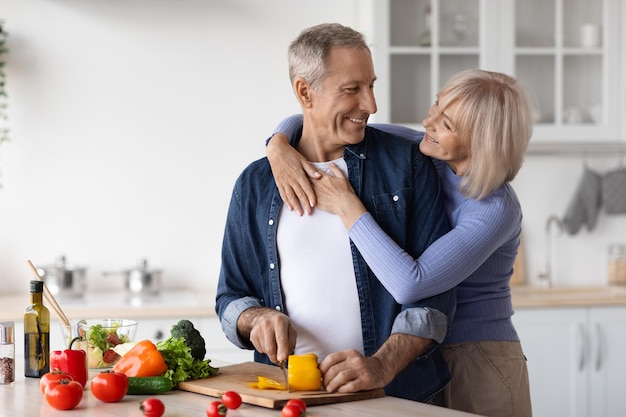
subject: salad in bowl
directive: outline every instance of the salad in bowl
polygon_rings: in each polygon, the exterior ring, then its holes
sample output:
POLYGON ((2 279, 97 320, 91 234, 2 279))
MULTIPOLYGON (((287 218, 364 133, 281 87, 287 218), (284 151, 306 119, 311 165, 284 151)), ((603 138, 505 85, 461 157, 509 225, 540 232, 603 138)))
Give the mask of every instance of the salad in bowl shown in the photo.
POLYGON ((137 328, 137 321, 125 319, 93 319, 79 322, 79 334, 87 345, 87 352, 88 366, 90 369, 109 368, 113 366, 121 356, 131 348, 134 344, 134 339, 137 328))

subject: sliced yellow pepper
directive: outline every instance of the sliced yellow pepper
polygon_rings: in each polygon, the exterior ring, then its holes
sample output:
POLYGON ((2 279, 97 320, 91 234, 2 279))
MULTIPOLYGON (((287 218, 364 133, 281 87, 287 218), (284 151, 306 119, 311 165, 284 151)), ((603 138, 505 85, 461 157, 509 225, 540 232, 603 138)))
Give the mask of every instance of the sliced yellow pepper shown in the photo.
POLYGON ((258 376, 257 382, 252 382, 248 383, 249 387, 260 389, 266 389, 287 390, 287 386, 280 382, 273 379, 261 376, 258 376))

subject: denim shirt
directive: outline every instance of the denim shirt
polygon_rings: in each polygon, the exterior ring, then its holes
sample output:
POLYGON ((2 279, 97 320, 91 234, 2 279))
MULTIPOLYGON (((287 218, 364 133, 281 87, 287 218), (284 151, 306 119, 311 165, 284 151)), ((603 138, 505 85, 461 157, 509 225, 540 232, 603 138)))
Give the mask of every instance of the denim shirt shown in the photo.
MULTIPOLYGON (((232 195, 225 229, 222 252, 222 262, 216 299, 216 310, 227 338, 238 347, 254 349, 249 341, 241 339, 237 332, 237 319, 244 310, 251 307, 271 307, 286 314, 279 274, 279 257, 276 240, 279 213, 282 203, 267 157, 251 163, 237 179, 232 195)), ((431 159, 420 153, 417 143, 367 126, 364 140, 358 144, 346 147, 343 156, 348 168, 350 182, 367 209, 386 232, 413 256, 418 257, 426 247, 450 229, 443 206, 440 186, 431 159)), ((352 242, 351 247, 361 310, 361 323, 365 356, 372 356, 393 332, 406 333, 442 341, 451 323, 455 308, 455 290, 408 305, 399 305, 379 282, 368 267, 352 242)), ((385 388, 387 395, 426 402, 448 382, 450 375, 436 343, 433 347, 416 359, 385 388)), ((255 352, 255 361, 270 363, 266 355, 255 352)))

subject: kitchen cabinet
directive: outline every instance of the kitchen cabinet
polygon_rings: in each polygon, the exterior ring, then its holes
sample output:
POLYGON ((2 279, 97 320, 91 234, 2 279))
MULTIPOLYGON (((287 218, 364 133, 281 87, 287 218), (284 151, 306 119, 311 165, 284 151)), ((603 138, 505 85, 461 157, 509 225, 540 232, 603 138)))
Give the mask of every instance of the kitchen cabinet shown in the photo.
POLYGON ((376 121, 403 124, 419 129, 438 91, 452 75, 464 69, 477 68, 502 72, 515 76, 527 86, 536 105, 536 124, 532 143, 615 142, 625 141, 626 124, 623 117, 626 106, 626 98, 624 69, 626 60, 620 47, 626 37, 620 30, 620 22, 626 18, 626 11, 620 0, 372 0, 372 31, 375 66, 378 76, 376 91, 379 107, 376 121))
POLYGON ((626 307, 612 307, 541 308, 533 309, 518 309, 513 317, 528 363, 533 414, 537 417, 567 416, 572 417, 622 417, 626 406, 626 397, 623 393, 623 377, 626 373, 626 358, 622 355, 626 348, 626 307))

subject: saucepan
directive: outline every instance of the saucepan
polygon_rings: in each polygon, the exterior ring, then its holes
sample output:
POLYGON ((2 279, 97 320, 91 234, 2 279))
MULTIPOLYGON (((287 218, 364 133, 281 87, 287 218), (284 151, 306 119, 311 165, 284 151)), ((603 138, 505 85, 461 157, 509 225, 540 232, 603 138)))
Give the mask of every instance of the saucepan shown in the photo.
POLYGON ((125 290, 132 295, 157 295, 160 293, 162 285, 162 270, 156 269, 149 269, 147 259, 141 259, 134 268, 118 271, 104 272, 104 275, 120 275, 124 277, 124 282, 125 290))
POLYGON ((61 255, 56 259, 54 264, 37 268, 37 271, 44 281, 52 294, 63 298, 64 297, 76 298, 84 296, 86 288, 86 267, 72 267, 68 266, 65 255, 61 255))

